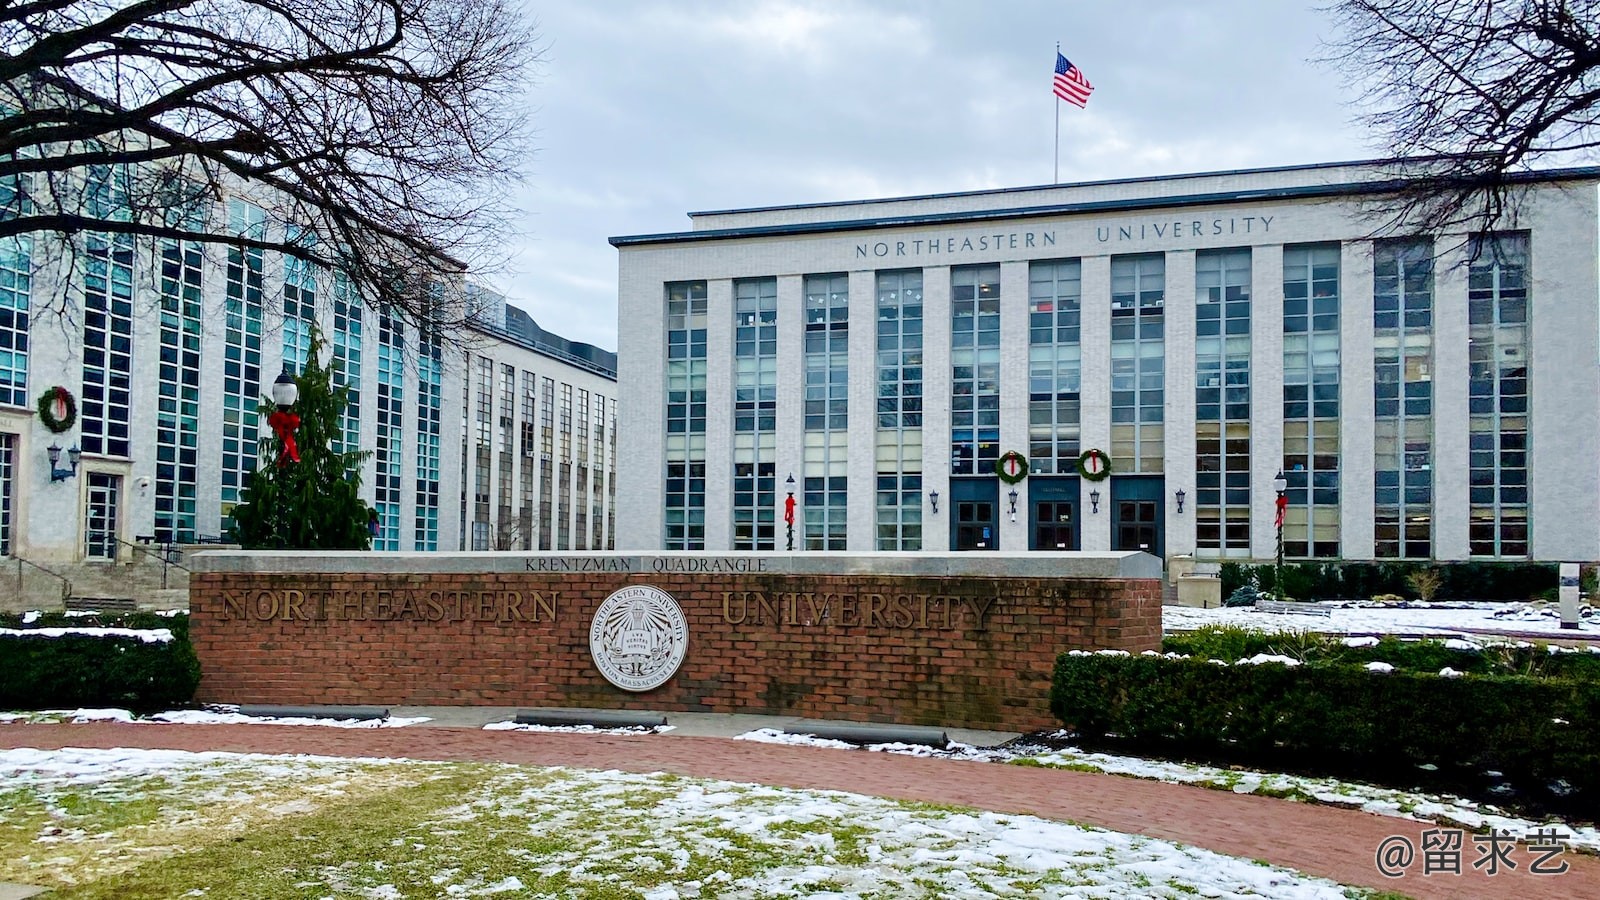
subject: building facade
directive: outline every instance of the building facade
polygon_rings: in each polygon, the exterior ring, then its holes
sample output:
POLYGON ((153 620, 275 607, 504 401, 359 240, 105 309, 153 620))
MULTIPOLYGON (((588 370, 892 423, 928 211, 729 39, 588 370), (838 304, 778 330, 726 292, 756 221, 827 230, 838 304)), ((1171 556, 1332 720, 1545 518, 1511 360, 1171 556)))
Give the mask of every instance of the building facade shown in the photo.
POLYGON ((1414 234, 1385 229, 1370 200, 1382 166, 1349 163, 831 204, 695 213, 690 232, 619 237, 619 377, 629 433, 619 454, 619 549, 957 550, 1123 550, 1235 560, 1274 558, 1279 541, 1277 475, 1284 479, 1281 538, 1287 558, 1585 560, 1600 558, 1600 273, 1599 168, 1530 175, 1509 217, 1491 233, 1414 234))
MULTIPOLYGON (((258 409, 278 372, 303 368, 314 327, 320 330, 339 381, 353 388, 341 435, 344 448, 372 451, 362 470, 362 496, 380 512, 376 550, 423 551, 478 547, 483 529, 508 531, 505 546, 569 549, 611 545, 615 398, 614 355, 548 335, 498 299, 485 305, 477 325, 446 341, 362 303, 346 283, 280 254, 145 241, 89 232, 64 245, 56 236, 32 235, 0 241, 0 557, 43 565, 126 560, 140 543, 202 543, 223 540, 267 427, 258 409), (489 480, 478 479, 485 446, 491 454, 489 480), (474 416, 491 391, 489 424, 474 416), (482 523, 482 496, 500 500, 482 523)), ((228 199, 215 212, 240 234, 274 229, 262 209, 243 199, 228 199)))
POLYGON ((460 515, 461 550, 614 550, 615 521, 617 406, 615 355, 541 330, 522 310, 499 303, 484 305, 490 319, 505 325, 478 328, 479 340, 467 349, 462 390, 460 481, 462 485, 460 515))

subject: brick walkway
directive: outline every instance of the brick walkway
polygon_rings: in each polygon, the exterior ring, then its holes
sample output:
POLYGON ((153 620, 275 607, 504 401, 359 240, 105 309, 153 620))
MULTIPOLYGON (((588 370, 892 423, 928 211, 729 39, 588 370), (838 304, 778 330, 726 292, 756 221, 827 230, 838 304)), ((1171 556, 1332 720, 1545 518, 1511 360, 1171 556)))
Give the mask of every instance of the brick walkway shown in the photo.
MULTIPOLYGON (((1600 898, 1600 858, 1565 853, 1570 870, 1563 875, 1530 875, 1526 869, 1532 857, 1521 848, 1509 854, 1518 869, 1492 877, 1481 874, 1422 876, 1421 852, 1404 878, 1386 879, 1375 870, 1374 853, 1386 836, 1405 835, 1418 847, 1424 824, 1360 812, 1122 777, 972 762, 667 735, 625 736, 505 732, 458 728, 352 729, 263 725, 199 726, 97 723, 80 725, 0 725, 0 748, 127 747, 414 758, 429 760, 483 760, 677 774, 800 788, 833 789, 894 798, 959 805, 1086 824, 1180 842, 1239 857, 1263 860, 1345 883, 1395 891, 1418 898, 1600 898)), ((1480 855, 1468 840, 1463 853, 1464 870, 1480 855)))

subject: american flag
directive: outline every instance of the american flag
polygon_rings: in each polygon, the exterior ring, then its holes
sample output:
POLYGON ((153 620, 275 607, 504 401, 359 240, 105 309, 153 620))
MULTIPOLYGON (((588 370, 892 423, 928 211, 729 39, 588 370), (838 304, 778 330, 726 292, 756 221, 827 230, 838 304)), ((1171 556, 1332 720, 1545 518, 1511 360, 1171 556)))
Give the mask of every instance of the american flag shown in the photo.
POLYGON ((1070 63, 1063 55, 1058 52, 1053 81, 1053 88, 1055 96, 1080 108, 1084 108, 1093 88, 1078 68, 1070 63))

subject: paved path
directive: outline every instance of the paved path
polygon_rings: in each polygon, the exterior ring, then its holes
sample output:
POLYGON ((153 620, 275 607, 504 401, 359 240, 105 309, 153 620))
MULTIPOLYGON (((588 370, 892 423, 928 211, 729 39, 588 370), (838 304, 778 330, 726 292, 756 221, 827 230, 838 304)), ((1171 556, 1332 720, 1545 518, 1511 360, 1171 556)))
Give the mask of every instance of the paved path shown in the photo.
MULTIPOLYGON (((79 725, 0 725, 0 748, 128 747, 394 757, 434 760, 483 760, 677 774, 799 788, 834 789, 893 798, 958 805, 1075 822, 1181 842, 1248 859, 1260 859, 1345 883, 1395 891, 1418 898, 1600 898, 1600 858, 1568 853, 1569 871, 1561 875, 1529 875, 1529 854, 1519 849, 1509 854, 1519 868, 1499 875, 1421 876, 1421 854, 1405 878, 1386 879, 1377 872, 1373 856, 1383 839, 1402 834, 1420 846, 1420 834, 1428 825, 1354 811, 1115 776, 869 752, 832 750, 670 734, 629 736, 510 732, 450 727, 363 729, 260 725, 216 726, 95 723, 79 725)), ((1463 856, 1464 870, 1480 855, 1468 841, 1463 856)))

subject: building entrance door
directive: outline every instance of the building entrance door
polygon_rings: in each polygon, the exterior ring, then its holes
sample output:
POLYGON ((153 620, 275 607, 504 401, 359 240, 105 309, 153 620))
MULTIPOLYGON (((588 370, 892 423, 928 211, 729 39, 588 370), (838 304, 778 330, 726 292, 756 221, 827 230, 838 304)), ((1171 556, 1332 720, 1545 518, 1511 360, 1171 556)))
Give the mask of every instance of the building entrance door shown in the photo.
POLYGON ((998 479, 953 480, 950 487, 952 495, 952 546, 958 551, 998 550, 997 510, 998 506, 998 479))
POLYGON ((1164 507, 1162 496, 1164 481, 1159 477, 1111 477, 1112 549, 1142 551, 1163 558, 1163 524, 1164 507))
POLYGON ((97 560, 115 560, 118 554, 117 535, 117 523, 119 518, 121 476, 91 471, 88 475, 88 485, 85 524, 85 558, 97 560))
POLYGON ((1115 550, 1140 550, 1154 554, 1157 543, 1156 505, 1154 501, 1129 500, 1118 502, 1115 511, 1116 516, 1114 546, 1115 550))
POLYGON ((1079 498, 1079 482, 1077 478, 1063 477, 1035 476, 1029 478, 1030 516, 1030 550, 1051 551, 1069 551, 1079 549, 1076 514, 1079 498))

